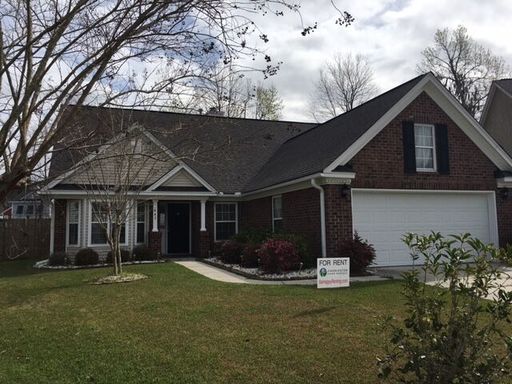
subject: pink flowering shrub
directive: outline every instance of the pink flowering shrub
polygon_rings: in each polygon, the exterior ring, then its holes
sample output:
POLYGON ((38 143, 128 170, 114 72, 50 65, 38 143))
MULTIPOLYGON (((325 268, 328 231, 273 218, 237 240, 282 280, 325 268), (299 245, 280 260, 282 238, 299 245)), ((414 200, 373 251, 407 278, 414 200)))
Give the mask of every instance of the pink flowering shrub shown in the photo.
POLYGON ((269 273, 283 272, 300 269, 301 265, 300 255, 296 246, 291 241, 270 239, 263 243, 259 251, 258 251, 260 258, 260 265, 264 272, 269 273))

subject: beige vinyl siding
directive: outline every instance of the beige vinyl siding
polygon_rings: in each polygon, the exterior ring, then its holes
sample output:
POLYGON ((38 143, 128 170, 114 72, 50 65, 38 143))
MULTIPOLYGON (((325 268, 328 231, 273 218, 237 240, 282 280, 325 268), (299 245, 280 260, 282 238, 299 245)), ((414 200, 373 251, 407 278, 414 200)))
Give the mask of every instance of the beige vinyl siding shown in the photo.
POLYGON ((203 186, 192 176, 185 170, 181 170, 164 183, 161 185, 168 187, 199 187, 203 186))
POLYGON ((123 148, 127 143, 119 143, 99 154, 97 158, 90 161, 91 167, 79 167, 76 172, 60 183, 67 184, 75 184, 84 185, 91 184, 111 184, 115 183, 119 180, 124 181, 116 173, 120 168, 115 166, 116 153, 122 156, 131 156, 130 161, 126 160, 121 164, 128 165, 136 176, 133 179, 132 185, 138 185, 149 186, 158 180, 162 177, 177 165, 176 161, 172 159, 157 146, 144 136, 144 143, 143 147, 144 153, 148 153, 152 157, 137 155, 131 155, 126 153, 132 153, 123 148))
MULTIPOLYGON (((81 199, 80 210, 81 216, 80 223, 79 242, 78 246, 67 246, 66 251, 73 261, 74 256, 79 249, 88 247, 94 249, 99 255, 101 260, 105 258, 110 249, 109 245, 89 245, 89 226, 91 217, 90 212, 90 204, 92 199, 81 199)), ((127 244, 120 247, 130 250, 133 248, 135 240, 135 221, 136 217, 132 208, 128 215, 126 224, 127 244)))

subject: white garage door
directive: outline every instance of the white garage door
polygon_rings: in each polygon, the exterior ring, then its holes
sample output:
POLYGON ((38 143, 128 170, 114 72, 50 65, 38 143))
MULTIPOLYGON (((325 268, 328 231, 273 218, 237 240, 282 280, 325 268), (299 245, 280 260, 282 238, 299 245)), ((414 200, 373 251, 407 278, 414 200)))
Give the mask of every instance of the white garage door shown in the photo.
POLYGON ((353 189, 352 194, 353 226, 360 236, 374 245, 377 254, 375 265, 386 266, 411 265, 412 261, 407 248, 401 240, 402 236, 408 232, 427 234, 434 230, 446 235, 451 234, 469 233, 485 242, 493 242, 497 244, 497 229, 494 198, 494 194, 489 192, 483 193, 449 193, 416 191, 412 192, 400 192, 357 190, 353 189))

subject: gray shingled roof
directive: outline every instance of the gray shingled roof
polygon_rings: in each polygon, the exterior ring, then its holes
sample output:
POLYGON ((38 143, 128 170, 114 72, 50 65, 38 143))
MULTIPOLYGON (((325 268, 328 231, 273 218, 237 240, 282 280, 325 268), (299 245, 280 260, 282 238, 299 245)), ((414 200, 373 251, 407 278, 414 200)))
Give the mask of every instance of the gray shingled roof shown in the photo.
MULTIPOLYGON (((69 107, 73 117, 67 124, 72 133, 71 137, 77 137, 79 131, 96 133, 91 140, 97 144, 101 143, 112 136, 116 129, 117 122, 123 121, 122 126, 126 128, 136 123, 152 134, 163 144, 185 162, 218 191, 229 193, 240 191, 281 145, 286 140, 311 128, 317 124, 247 119, 239 119, 205 115, 196 115, 151 111, 90 107, 69 107), (190 156, 197 151, 193 159, 190 156)), ((54 153, 50 170, 50 177, 55 177, 68 169, 84 155, 79 151, 64 150, 54 153)))
MULTIPOLYGON (((125 128, 135 123, 143 127, 178 156, 185 156, 184 161, 218 191, 229 193, 251 191, 321 172, 348 148, 381 117, 411 90, 425 75, 421 75, 371 100, 348 112, 322 124, 246 119, 236 119, 224 117, 112 108, 86 107, 70 107, 71 119, 67 123, 73 136, 77 136, 79 131, 95 133, 89 141, 98 144, 105 142, 122 120, 125 128), (189 155, 197 150, 196 156, 192 159, 189 155)), ((54 154, 50 170, 50 178, 59 175, 78 161, 81 155, 80 151, 61 150, 54 154)))
POLYGON ((287 141, 279 149, 244 189, 248 191, 256 190, 287 181, 321 172, 346 150, 380 118, 416 85, 425 75, 421 75, 353 109, 287 141))
POLYGON ((512 79, 499 79, 501 80, 496 80, 495 82, 508 93, 512 96, 512 79))

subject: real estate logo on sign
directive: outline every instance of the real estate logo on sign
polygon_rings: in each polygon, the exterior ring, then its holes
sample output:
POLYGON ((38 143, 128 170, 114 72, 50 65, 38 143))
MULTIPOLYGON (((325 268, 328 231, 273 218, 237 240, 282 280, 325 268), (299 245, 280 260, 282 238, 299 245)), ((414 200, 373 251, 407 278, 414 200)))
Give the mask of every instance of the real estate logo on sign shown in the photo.
POLYGON ((319 258, 317 261, 317 288, 329 288, 348 287, 350 284, 350 258, 319 258))

